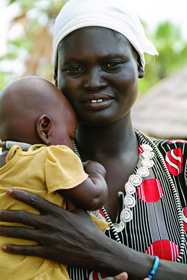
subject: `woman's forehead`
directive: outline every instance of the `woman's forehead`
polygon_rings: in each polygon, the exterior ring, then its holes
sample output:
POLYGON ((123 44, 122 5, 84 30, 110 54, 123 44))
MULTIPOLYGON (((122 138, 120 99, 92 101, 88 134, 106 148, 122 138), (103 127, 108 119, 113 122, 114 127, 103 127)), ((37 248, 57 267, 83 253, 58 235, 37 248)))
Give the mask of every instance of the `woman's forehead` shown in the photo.
POLYGON ((80 53, 84 54, 87 49, 93 54, 99 52, 105 54, 113 53, 117 53, 123 50, 131 50, 131 45, 125 36, 113 30, 107 28, 99 27, 93 27, 87 27, 76 30, 69 34, 60 42, 58 50, 59 55, 65 54, 72 53, 76 55, 76 53, 80 53))
POLYGON ((136 14, 128 8, 126 1, 122 0, 70 0, 64 5, 56 19, 55 23, 53 41, 53 56, 54 66, 56 65, 57 59, 58 46, 62 39, 76 29, 91 26, 98 26, 103 27, 110 28, 119 32, 125 36, 133 46, 139 54, 143 66, 145 64, 143 52, 147 52, 152 55, 158 54, 155 48, 152 44, 146 37, 142 26, 136 14))
POLYGON ((129 42, 125 36, 118 32, 109 28, 97 26, 90 26, 81 28, 78 29, 73 31, 62 39, 60 43, 69 41, 74 40, 81 36, 82 38, 80 39, 82 39, 86 36, 85 40, 86 39, 87 39, 88 34, 89 35, 93 37, 94 35, 96 36, 100 36, 115 38, 113 39, 119 40, 122 38, 127 41, 129 42))

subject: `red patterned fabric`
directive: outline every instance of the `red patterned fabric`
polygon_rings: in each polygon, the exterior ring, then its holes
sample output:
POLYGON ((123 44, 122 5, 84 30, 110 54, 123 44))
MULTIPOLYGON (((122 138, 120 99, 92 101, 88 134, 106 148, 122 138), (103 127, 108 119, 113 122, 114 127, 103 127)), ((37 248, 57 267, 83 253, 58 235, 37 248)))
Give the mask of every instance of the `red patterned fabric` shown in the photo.
POLYGON ((184 229, 187 233, 187 221, 186 223, 187 217, 187 205, 183 210, 183 214, 186 219, 185 220, 184 222, 183 220, 184 229))
POLYGON ((145 253, 149 254, 150 255, 157 256, 161 259, 163 259, 171 261, 176 261, 177 258, 179 254, 179 248, 176 244, 171 241, 167 240, 159 240, 150 245, 147 249, 145 253))
POLYGON ((183 158, 183 157, 182 153, 181 148, 176 148, 178 149, 175 149, 168 151, 165 158, 165 162, 169 171, 172 175, 177 176, 182 172, 183 158))
POLYGON ((104 279, 109 276, 106 276, 106 275, 95 272, 92 271, 89 275, 90 276, 86 279, 89 280, 99 280, 104 279))
POLYGON ((140 155, 143 151, 142 145, 140 145, 138 151, 138 155, 140 155))
POLYGON ((146 202, 155 202, 159 200, 163 195, 162 190, 162 188, 158 179, 147 179, 139 186, 137 190, 138 194, 138 197, 142 200, 146 202))
POLYGON ((180 143, 184 143, 187 144, 187 141, 181 140, 170 140, 172 141, 168 141, 168 144, 180 143))
MULTIPOLYGON (((164 170, 160 160, 157 155, 151 159, 154 163, 153 167, 149 169, 150 173, 147 177, 142 177, 142 184, 136 188, 134 195, 136 202, 135 206, 131 209, 133 213, 133 219, 128 223, 126 223, 124 230, 118 233, 121 243, 134 250, 152 255, 156 255, 163 259, 171 261, 176 261, 177 259, 183 263, 187 264, 187 193, 187 141, 172 141, 155 139, 151 138, 155 145, 162 155, 171 174, 171 177, 175 186, 180 199, 180 206, 183 210, 183 219, 185 244, 184 249, 184 254, 180 256, 179 254, 180 242, 180 231, 179 218, 177 212, 177 206, 171 186, 164 170)), ((92 272, 81 268, 70 268, 69 266, 68 271, 72 280, 100 280, 104 278, 102 274, 92 272)), ((143 153, 142 144, 150 144, 142 136, 138 135, 139 143, 139 152, 140 158, 132 174, 136 174, 138 169, 142 165, 141 161, 144 157, 140 154, 143 153)), ((107 230, 106 233, 109 238, 116 239, 112 231, 113 230, 107 230)), ((120 210, 116 217, 116 222, 119 223, 121 210, 120 210)), ((123 209, 123 203, 120 199, 119 209, 123 209)), ((126 193, 124 190, 124 197, 126 193)))
POLYGON ((104 213, 99 209, 100 214, 105 218, 104 213))

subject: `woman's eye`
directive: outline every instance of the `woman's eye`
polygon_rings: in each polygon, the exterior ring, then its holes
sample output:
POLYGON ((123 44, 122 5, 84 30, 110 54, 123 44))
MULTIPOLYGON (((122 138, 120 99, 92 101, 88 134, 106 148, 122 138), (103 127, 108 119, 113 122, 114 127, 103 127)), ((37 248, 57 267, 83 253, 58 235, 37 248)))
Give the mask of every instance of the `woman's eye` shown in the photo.
POLYGON ((108 63, 106 66, 109 68, 113 67, 117 65, 117 63, 108 63))
POLYGON ((109 62, 106 64, 104 65, 106 66, 102 67, 108 70, 114 70, 118 69, 118 66, 122 63, 118 61, 115 62, 109 62))
POLYGON ((66 70, 66 71, 74 73, 72 72, 82 72, 83 70, 83 68, 79 66, 71 66, 73 67, 68 67, 66 70))

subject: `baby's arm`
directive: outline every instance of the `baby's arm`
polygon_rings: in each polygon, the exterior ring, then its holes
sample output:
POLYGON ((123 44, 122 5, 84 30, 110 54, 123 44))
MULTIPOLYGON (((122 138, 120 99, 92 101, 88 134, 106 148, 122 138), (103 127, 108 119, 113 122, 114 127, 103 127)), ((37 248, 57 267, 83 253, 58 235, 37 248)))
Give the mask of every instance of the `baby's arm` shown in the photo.
POLYGON ((83 182, 75 187, 76 188, 62 190, 58 191, 61 195, 69 199, 75 204, 87 210, 93 211, 103 206, 107 198, 108 194, 108 188, 105 180, 106 172, 105 168, 100 164, 98 162, 88 161, 87 162, 83 164, 85 172, 90 176, 83 182))

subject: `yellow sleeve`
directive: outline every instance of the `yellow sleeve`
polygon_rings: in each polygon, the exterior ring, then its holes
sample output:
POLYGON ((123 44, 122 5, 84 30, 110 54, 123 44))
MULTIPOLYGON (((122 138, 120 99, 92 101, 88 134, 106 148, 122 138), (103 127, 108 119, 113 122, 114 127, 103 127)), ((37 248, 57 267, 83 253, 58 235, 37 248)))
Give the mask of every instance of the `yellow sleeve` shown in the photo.
POLYGON ((88 176, 84 171, 81 161, 75 153, 69 148, 65 146, 51 146, 47 148, 47 154, 45 166, 45 171, 46 183, 48 191, 48 193, 54 192, 54 191, 62 189, 69 189, 74 187, 78 185, 87 179, 88 176))

